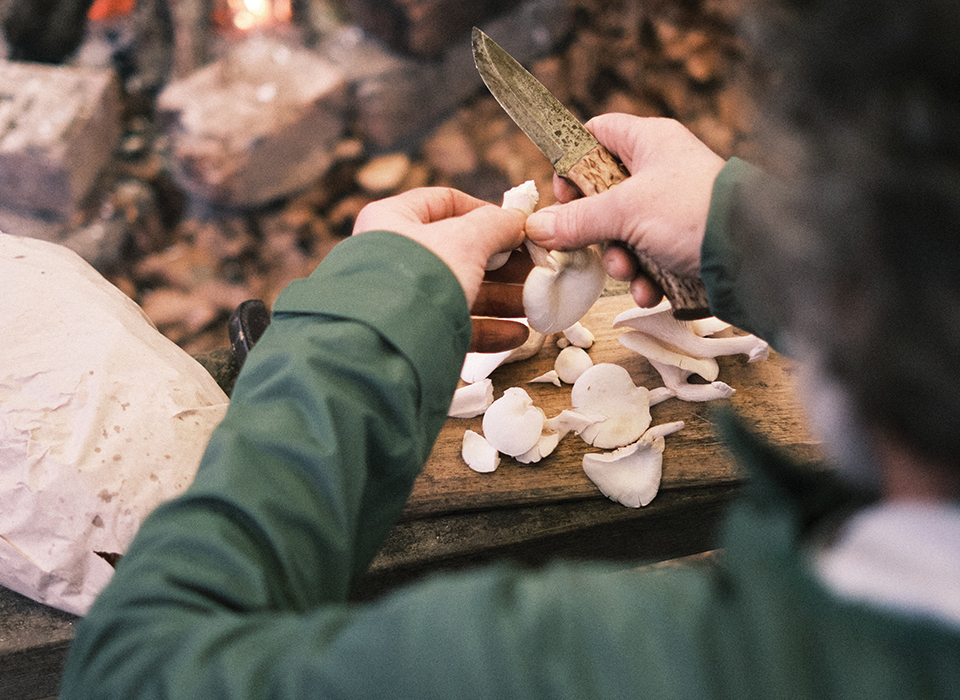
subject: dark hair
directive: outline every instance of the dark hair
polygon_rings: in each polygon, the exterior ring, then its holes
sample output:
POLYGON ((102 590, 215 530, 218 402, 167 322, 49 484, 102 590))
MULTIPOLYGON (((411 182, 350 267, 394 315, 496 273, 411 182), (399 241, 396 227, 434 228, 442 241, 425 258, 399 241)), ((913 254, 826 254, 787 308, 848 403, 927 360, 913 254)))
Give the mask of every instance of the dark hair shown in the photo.
POLYGON ((892 430, 916 450, 943 463, 960 465, 960 4, 952 0, 788 0, 758 5, 747 26, 755 51, 755 76, 761 90, 758 138, 776 157, 772 162, 779 178, 748 187, 737 208, 735 228, 744 254, 743 269, 766 312, 787 319, 788 333, 822 352, 826 369, 850 391, 863 416, 883 429, 892 430))

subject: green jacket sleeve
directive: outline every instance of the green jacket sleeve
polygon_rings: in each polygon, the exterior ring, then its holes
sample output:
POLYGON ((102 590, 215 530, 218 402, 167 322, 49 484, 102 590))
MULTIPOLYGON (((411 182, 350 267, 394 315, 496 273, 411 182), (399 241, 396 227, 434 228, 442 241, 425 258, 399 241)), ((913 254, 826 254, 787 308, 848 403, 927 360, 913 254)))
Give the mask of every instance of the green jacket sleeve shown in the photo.
POLYGON ((735 244, 736 234, 732 213, 737 200, 749 179, 769 177, 757 168, 739 158, 731 158, 722 169, 714 183, 705 236, 701 251, 700 273, 707 289, 710 307, 713 314, 738 327, 762 337, 778 350, 782 350, 779 325, 776 320, 767 318, 759 314, 755 304, 751 304, 747 297, 750 291, 741 276, 742 265, 751 252, 735 244))
MULTIPOLYGON (((812 515, 795 511, 766 494, 734 513, 725 536, 730 566, 705 573, 673 568, 634 576, 593 564, 567 563, 532 572, 504 566, 431 578, 372 603, 353 607, 346 602, 350 582, 366 567, 401 508, 443 422, 471 332, 463 294, 451 272, 427 250, 393 233, 368 233, 347 240, 334 250, 311 277, 292 285, 277 302, 273 322, 246 362, 225 420, 214 434, 195 482, 182 497, 161 507, 145 522, 111 582, 79 626, 66 665, 61 697, 67 700, 236 700, 314 698, 510 699, 551 698, 923 698, 958 697, 960 634, 908 619, 903 621, 830 598, 811 577, 797 551, 812 515)), ((804 479, 790 494, 808 499, 815 486, 804 479)), ((766 464, 775 458, 759 449, 757 460, 766 464)))
MULTIPOLYGON (((371 232, 346 240, 335 248, 310 278, 295 282, 276 300, 273 322, 251 354, 236 385, 228 413, 212 437, 194 483, 182 497, 158 509, 145 523, 118 567, 113 581, 81 624, 65 676, 64 698, 140 697, 132 688, 167 687, 179 676, 192 691, 179 697, 214 697, 196 691, 220 665, 210 658, 230 646, 227 638, 255 640, 257 624, 271 627, 276 615, 314 611, 326 604, 344 602, 352 579, 365 570, 398 515, 444 421, 470 337, 470 319, 464 295, 453 274, 433 254, 412 241, 392 233, 371 232)), ((228 697, 262 697, 245 691, 228 697)))

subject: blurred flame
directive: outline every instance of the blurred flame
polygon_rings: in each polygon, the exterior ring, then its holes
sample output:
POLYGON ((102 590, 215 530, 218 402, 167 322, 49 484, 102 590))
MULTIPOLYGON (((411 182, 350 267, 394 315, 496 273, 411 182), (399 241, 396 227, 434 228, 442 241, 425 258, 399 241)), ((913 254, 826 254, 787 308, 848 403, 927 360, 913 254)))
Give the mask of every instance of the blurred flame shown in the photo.
POLYGON ((134 10, 135 0, 95 0, 90 7, 87 17, 92 21, 101 21, 128 14, 134 10))
POLYGON ((239 29, 245 31, 261 26, 287 22, 292 18, 291 0, 228 0, 228 4, 234 26, 239 29))

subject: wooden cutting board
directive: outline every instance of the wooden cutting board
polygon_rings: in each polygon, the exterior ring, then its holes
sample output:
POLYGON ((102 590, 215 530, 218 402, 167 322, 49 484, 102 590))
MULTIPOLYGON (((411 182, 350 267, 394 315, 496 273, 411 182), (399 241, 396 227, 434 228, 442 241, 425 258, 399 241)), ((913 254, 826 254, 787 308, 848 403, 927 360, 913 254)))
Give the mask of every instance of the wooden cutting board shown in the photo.
MULTIPOLYGON (((800 405, 794 390, 792 361, 772 352, 768 360, 749 364, 743 355, 719 358, 720 372, 718 379, 732 386, 737 392, 729 399, 704 403, 687 402, 674 398, 650 408, 654 424, 683 420, 685 428, 666 437, 661 490, 688 488, 737 483, 741 478, 716 437, 711 411, 718 405, 732 405, 740 414, 755 424, 769 439, 811 457, 817 449, 805 426, 800 405)), ((404 517, 594 498, 605 498, 582 471, 582 457, 587 452, 599 452, 573 433, 565 437, 551 455, 534 465, 523 465, 504 455, 497 471, 487 474, 476 473, 467 467, 460 454, 463 435, 468 428, 482 434, 482 417, 467 419, 448 419, 409 500, 404 517)), ((658 372, 641 356, 621 346, 617 339, 625 329, 611 327, 615 315, 634 306, 630 295, 602 297, 581 322, 596 335, 596 343, 588 351, 594 363, 611 362, 626 367, 636 384, 651 388, 663 386, 658 372)), ((530 359, 501 366, 491 375, 496 399, 510 386, 521 386, 549 418, 570 407, 570 385, 558 386, 528 381, 552 369, 559 350, 552 335, 538 354, 530 359)))

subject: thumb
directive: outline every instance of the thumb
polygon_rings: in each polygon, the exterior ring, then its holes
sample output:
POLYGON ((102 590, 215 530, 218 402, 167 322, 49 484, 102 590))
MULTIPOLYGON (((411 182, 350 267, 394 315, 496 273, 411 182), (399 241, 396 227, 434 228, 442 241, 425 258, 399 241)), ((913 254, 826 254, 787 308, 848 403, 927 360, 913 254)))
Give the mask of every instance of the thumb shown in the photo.
POLYGON ((527 218, 525 228, 527 237, 536 244, 548 249, 562 250, 573 249, 611 240, 624 240, 628 233, 621 214, 623 207, 617 205, 615 188, 589 197, 584 197, 562 204, 555 204, 536 211, 527 218))
POLYGON ((525 213, 517 209, 506 209, 490 204, 473 210, 462 217, 462 224, 459 229, 468 233, 471 244, 478 247, 487 258, 497 253, 513 249, 522 244, 524 237, 524 223, 527 217, 525 213))

